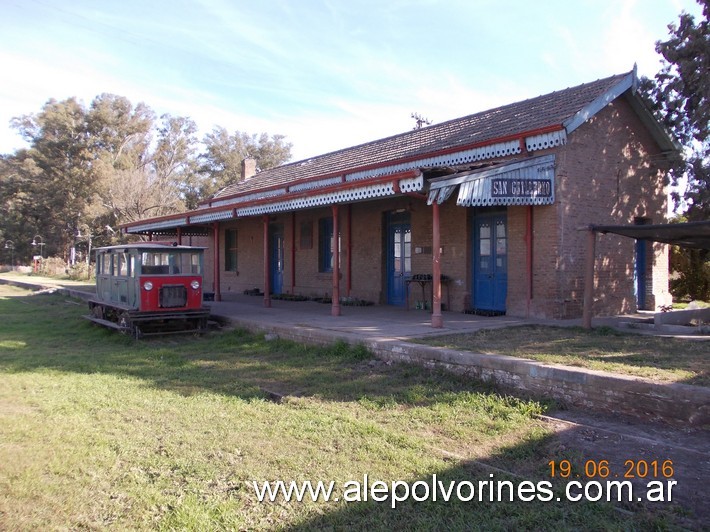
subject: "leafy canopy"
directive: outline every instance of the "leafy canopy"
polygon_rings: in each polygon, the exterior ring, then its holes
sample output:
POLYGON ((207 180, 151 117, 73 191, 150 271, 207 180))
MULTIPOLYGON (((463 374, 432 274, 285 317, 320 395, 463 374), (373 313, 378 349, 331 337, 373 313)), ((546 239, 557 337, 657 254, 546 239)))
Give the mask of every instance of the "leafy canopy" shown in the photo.
POLYGON ((676 205, 687 204, 687 220, 706 220, 710 217, 710 110, 710 28, 708 20, 710 13, 710 0, 698 0, 703 9, 703 18, 697 22, 693 16, 684 12, 680 14, 678 23, 669 24, 669 40, 656 42, 656 50, 663 58, 662 68, 653 79, 643 80, 642 89, 646 94, 657 116, 686 148, 686 158, 671 170, 676 185, 681 178, 687 178, 687 186, 683 197, 676 196, 676 205))
POLYGON ((35 235, 40 235, 46 243, 45 255, 66 253, 80 234, 88 231, 94 235, 96 245, 109 244, 112 236, 104 227, 145 218, 170 214, 192 208, 221 188, 241 178, 241 160, 247 157, 256 158, 258 169, 265 169, 285 163, 291 158, 291 146, 282 135, 252 135, 217 127, 200 141, 197 135, 197 126, 190 118, 165 115, 159 117, 144 103, 133 105, 127 98, 112 94, 100 94, 87 107, 75 98, 58 101, 51 98, 39 112, 14 118, 11 124, 30 146, 0 157, 0 204, 4 210, 0 222, 0 238, 15 242, 16 257, 25 261, 37 251, 29 245, 35 235))

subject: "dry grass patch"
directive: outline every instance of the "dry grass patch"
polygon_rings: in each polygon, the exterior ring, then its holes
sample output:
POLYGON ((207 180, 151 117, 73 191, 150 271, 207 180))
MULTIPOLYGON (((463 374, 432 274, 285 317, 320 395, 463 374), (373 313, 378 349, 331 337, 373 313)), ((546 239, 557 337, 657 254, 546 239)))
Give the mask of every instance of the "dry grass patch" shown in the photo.
POLYGON ((708 342, 623 333, 607 327, 600 327, 589 331, 576 327, 521 326, 502 329, 484 330, 470 334, 444 335, 418 341, 426 344, 456 349, 518 357, 549 363, 581 367, 642 377, 662 382, 678 382, 702 386, 710 386, 710 362, 708 342))

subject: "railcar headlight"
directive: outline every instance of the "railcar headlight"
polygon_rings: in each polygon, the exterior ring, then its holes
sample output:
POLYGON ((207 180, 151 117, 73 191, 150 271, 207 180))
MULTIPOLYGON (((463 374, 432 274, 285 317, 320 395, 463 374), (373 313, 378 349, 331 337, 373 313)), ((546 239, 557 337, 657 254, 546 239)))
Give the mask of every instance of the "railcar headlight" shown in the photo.
POLYGON ((190 284, 191 287, 196 290, 199 289, 200 285, 199 281, 195 280, 193 280, 190 284))
POLYGON ((150 281, 146 281, 143 286, 143 288, 147 291, 148 291, 152 290, 153 286, 153 283, 150 281))

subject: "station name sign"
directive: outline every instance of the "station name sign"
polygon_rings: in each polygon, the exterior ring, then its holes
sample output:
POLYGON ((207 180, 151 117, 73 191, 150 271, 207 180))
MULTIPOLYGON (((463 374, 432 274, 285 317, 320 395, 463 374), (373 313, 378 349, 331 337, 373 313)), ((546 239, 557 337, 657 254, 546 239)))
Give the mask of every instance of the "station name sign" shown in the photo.
POLYGON ((520 179, 502 178, 494 178, 491 182, 491 196, 494 198, 548 198, 552 197, 553 188, 552 178, 520 179))

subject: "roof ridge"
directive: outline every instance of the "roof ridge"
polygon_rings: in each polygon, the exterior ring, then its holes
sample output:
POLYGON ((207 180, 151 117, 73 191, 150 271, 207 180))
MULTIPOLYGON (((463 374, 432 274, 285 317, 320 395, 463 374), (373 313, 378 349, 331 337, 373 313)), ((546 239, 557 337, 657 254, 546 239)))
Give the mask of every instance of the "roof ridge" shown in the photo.
POLYGON ((319 158, 375 143, 381 142, 386 140, 415 134, 419 132, 430 131, 437 128, 473 117, 483 115, 546 97, 568 91, 577 90, 585 86, 589 86, 599 83, 609 81, 616 78, 621 79, 633 72, 633 70, 621 74, 617 74, 562 89, 556 90, 506 104, 446 120, 438 123, 429 125, 421 128, 402 132, 346 147, 316 155, 303 159, 283 164, 278 167, 279 168, 295 165, 303 165, 319 158))
POLYGON ((237 181, 226 186, 201 205, 209 205, 212 201, 237 195, 252 193, 264 188, 277 187, 291 183, 345 172, 349 169, 360 167, 368 160, 370 165, 380 166, 390 161, 407 159, 429 153, 477 144, 486 145, 525 131, 533 131, 556 126, 563 127, 564 121, 569 119, 595 100, 599 95, 608 91, 635 71, 626 72, 583 83, 448 120, 417 129, 402 132, 324 153, 261 171, 247 181, 237 181))

